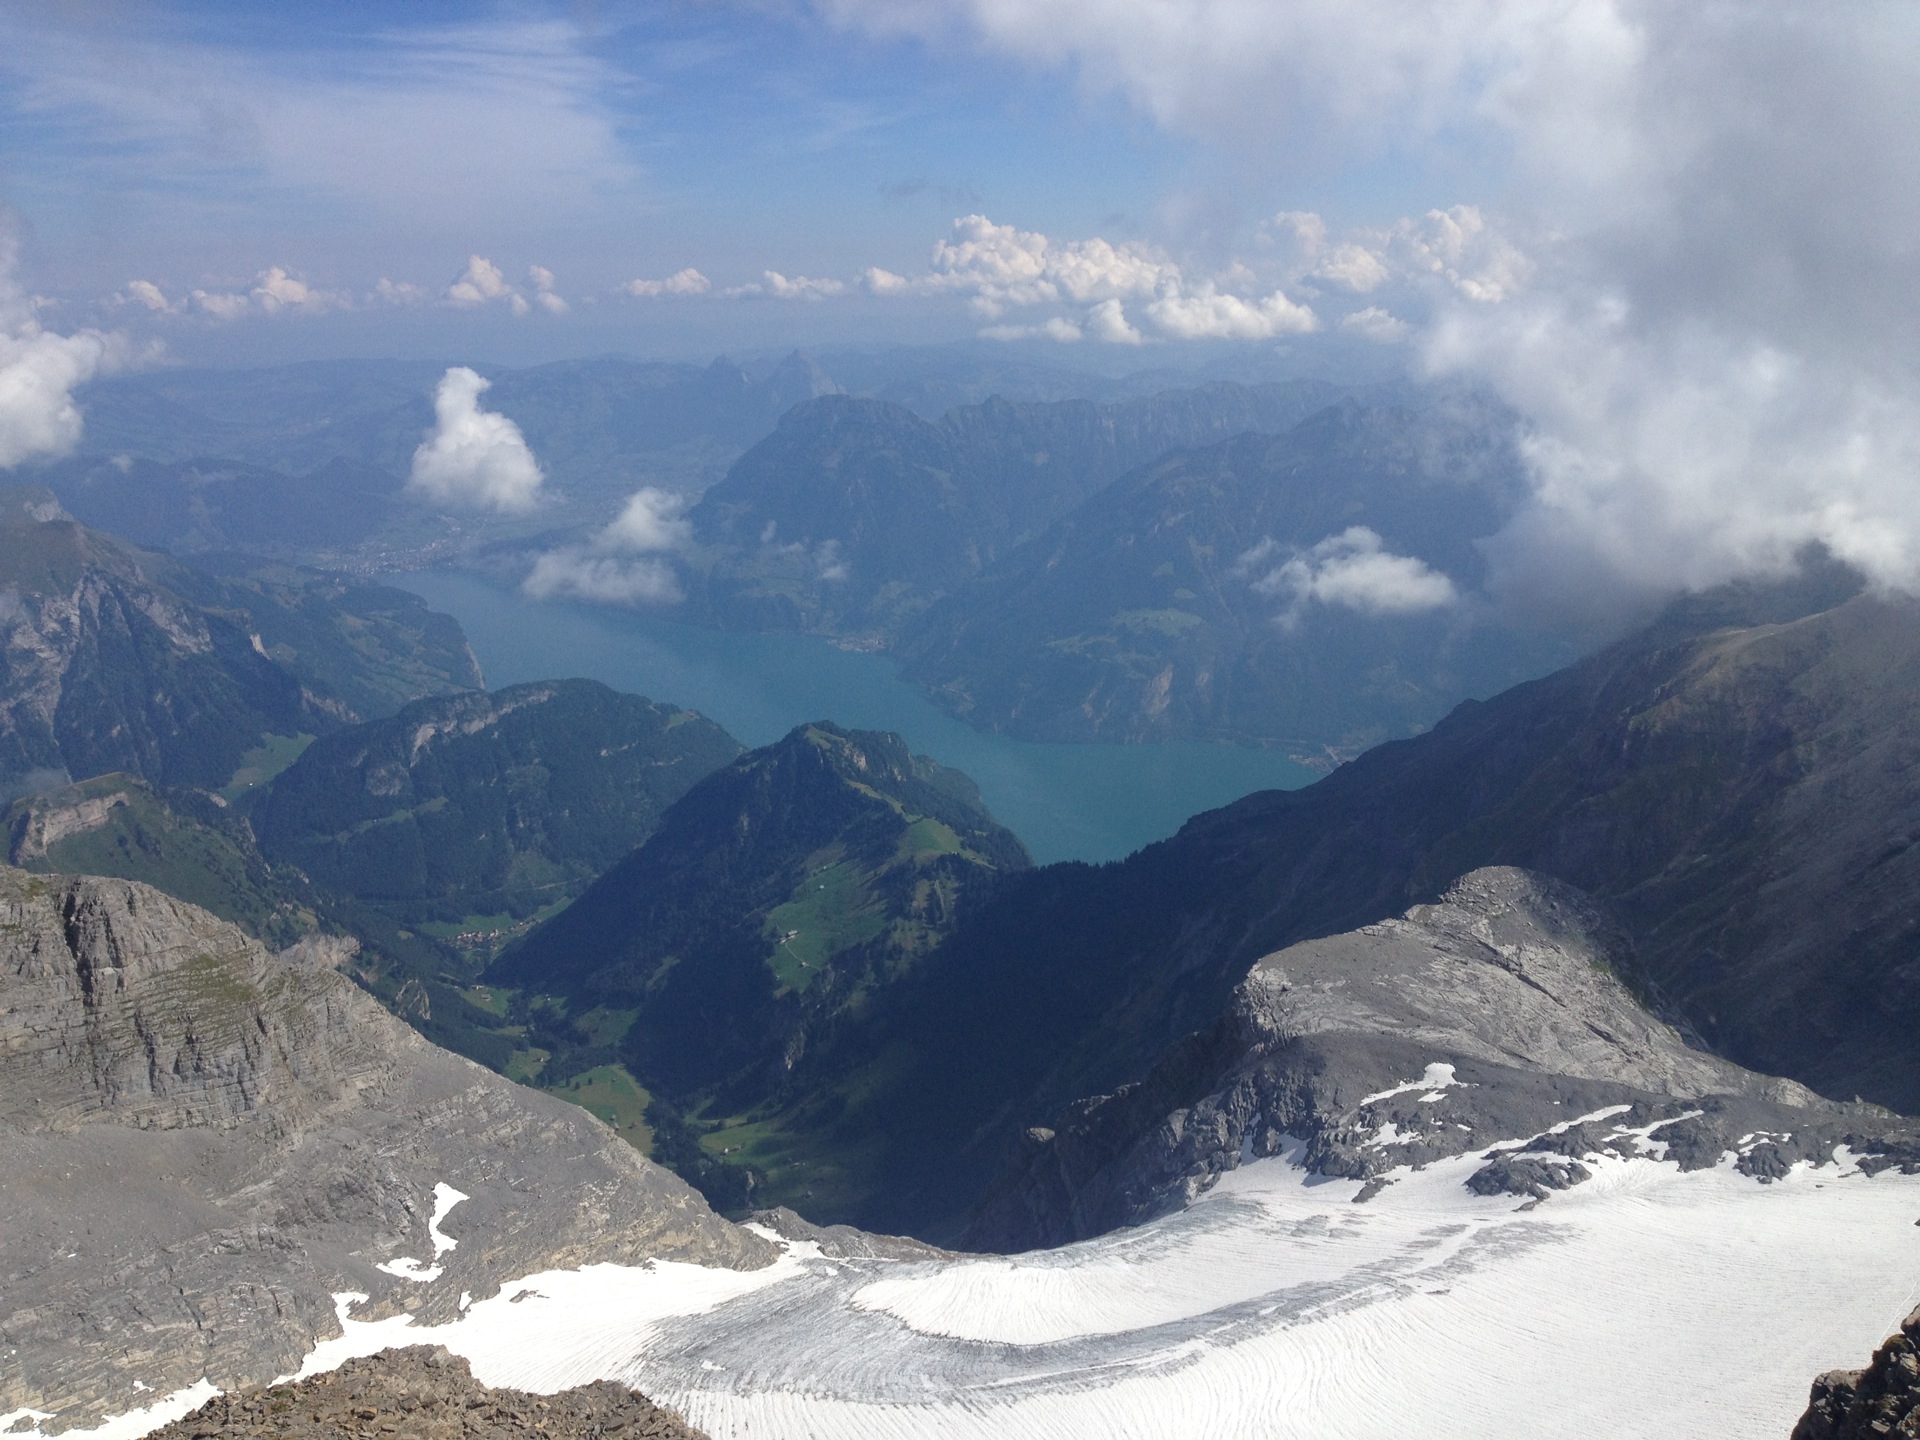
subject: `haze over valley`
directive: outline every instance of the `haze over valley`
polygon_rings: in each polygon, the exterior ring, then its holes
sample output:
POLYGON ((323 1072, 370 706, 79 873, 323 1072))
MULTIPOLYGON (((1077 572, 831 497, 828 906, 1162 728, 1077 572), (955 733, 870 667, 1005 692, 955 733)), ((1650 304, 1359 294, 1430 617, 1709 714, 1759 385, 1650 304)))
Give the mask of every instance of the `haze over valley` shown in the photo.
POLYGON ((1851 1440, 1920 1426, 1920 330, 1914 321, 1920 23, 1907 8, 1375 3, 805 3, 381 10, 341 0, 273 19, 224 0, 146 0, 109 9, 23 4, 0 16, 0 1433, 47 1437, 690 1437, 1628 1435, 1851 1440))

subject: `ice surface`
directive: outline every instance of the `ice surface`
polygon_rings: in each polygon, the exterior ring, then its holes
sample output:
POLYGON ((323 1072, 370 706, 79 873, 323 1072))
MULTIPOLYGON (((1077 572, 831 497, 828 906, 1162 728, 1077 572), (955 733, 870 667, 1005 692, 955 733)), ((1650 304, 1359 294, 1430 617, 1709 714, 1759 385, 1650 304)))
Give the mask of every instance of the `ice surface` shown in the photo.
POLYGON ((1767 1186, 1723 1166, 1687 1173, 1653 1155, 1589 1157, 1593 1179, 1525 1211, 1512 1195, 1475 1196, 1463 1182, 1482 1161, 1478 1152, 1411 1171, 1363 1205, 1358 1182, 1310 1177, 1284 1156, 1240 1166, 1182 1214, 1059 1250, 1012 1257, 827 1260, 815 1243, 789 1244, 775 1265, 744 1273, 663 1262, 528 1275, 441 1326, 353 1319, 354 1296, 337 1297, 344 1334, 308 1356, 303 1375, 394 1344, 441 1343, 469 1359, 482 1382, 547 1392, 607 1376, 641 1387, 719 1440, 915 1437, 1314 1437, 1323 1440, 1417 1433, 1432 1440, 1468 1440, 1509 1429, 1532 1436, 1784 1436, 1818 1371, 1859 1362, 1920 1296, 1920 1177, 1801 1165, 1767 1186))

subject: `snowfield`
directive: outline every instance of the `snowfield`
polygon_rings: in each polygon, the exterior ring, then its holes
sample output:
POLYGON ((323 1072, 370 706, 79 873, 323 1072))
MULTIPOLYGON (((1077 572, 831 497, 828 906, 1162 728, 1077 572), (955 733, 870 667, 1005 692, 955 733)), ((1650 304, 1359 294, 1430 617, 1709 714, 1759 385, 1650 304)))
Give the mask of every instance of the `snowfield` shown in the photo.
POLYGON ((770 1268, 744 1273, 667 1263, 532 1274, 442 1326, 352 1319, 353 1297, 339 1297, 345 1334, 309 1356, 303 1375, 391 1346, 435 1341, 468 1358, 483 1383, 549 1392, 609 1376, 643 1389, 719 1440, 802 1440, 806 1437, 1291 1437, 1479 1437, 1509 1429, 1534 1436, 1786 1437, 1818 1371, 1862 1362, 1920 1296, 1920 1178, 1827 1165, 1765 1185, 1723 1166, 1687 1174, 1657 1157, 1587 1159, 1595 1178, 1537 1205, 1467 1191, 1478 1153, 1399 1175, 1382 1194, 1357 1205, 1358 1182, 1310 1177, 1284 1156, 1243 1165, 1182 1214, 1050 1253, 924 1261, 840 1260, 797 1242, 770 1268))

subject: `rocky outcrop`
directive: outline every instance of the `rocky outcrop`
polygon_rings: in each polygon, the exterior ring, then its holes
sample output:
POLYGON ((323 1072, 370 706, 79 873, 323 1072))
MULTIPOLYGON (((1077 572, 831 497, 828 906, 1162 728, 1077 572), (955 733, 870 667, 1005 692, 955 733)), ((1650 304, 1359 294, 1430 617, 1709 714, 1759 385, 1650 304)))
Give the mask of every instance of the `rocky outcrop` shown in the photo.
POLYGON ((238 929, 137 882, 0 872, 0 1244, 0 1413, 31 1407, 69 1425, 127 1408, 135 1383, 164 1395, 206 1378, 226 1390, 291 1373, 316 1342, 339 1333, 334 1295, 364 1293, 359 1316, 411 1312, 430 1322, 453 1318, 463 1293, 481 1300, 511 1278, 544 1269, 661 1256, 736 1267, 766 1263, 774 1247, 722 1221, 683 1183, 644 1159, 591 1115, 434 1048, 330 967, 272 956, 238 929))
POLYGON ((1826 1372, 1813 1382, 1808 1408, 1792 1432, 1792 1440, 1878 1440, 1882 1437, 1911 1437, 1920 1434, 1920 1308, 1904 1319, 1900 1330, 1883 1343, 1864 1370, 1826 1372))
POLYGON ((1535 1138, 1490 1149, 1473 1188, 1537 1198, 1589 1178, 1581 1160, 1592 1153, 1662 1154, 1692 1169, 1733 1154, 1743 1172, 1767 1179, 1798 1159, 1826 1159, 1840 1143, 1904 1166, 1909 1127, 1876 1106, 1831 1104, 1792 1082, 1758 1075, 1690 1046, 1681 1034, 1645 1010, 1614 972, 1631 961, 1623 932, 1601 908, 1566 885, 1516 868, 1471 871, 1437 904, 1414 907, 1399 918, 1281 950, 1257 963, 1215 1025, 1176 1044, 1140 1083, 1071 1105, 1055 1127, 1029 1131, 1019 1154, 976 1211, 966 1242, 973 1248, 1014 1250, 1067 1242, 1181 1207, 1242 1161, 1290 1150, 1312 1171, 1378 1183, 1397 1166, 1426 1164, 1524 1135, 1535 1138))
POLYGON ((705 1440, 704 1435, 635 1391, 608 1380, 546 1396, 482 1386, 473 1379, 466 1361, 437 1346, 414 1346, 348 1362, 338 1370, 296 1383, 217 1397, 190 1415, 153 1433, 151 1440, 238 1440, 242 1437, 273 1437, 278 1440, 338 1440, 342 1437, 404 1435, 411 1440, 492 1440, 537 1436, 547 1440, 612 1440, 705 1440))

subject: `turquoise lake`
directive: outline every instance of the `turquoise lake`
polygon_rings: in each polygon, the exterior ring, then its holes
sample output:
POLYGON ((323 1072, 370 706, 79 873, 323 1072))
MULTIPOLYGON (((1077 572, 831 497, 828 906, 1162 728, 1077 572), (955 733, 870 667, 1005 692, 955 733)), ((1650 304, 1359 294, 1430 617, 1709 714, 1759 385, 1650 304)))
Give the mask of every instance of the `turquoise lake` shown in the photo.
POLYGON ((705 712, 750 747, 770 743, 797 725, 826 718, 848 728, 891 730, 903 736, 914 751, 965 772, 977 783, 994 815, 1023 839, 1036 861, 1116 859, 1174 832, 1188 817, 1260 789, 1299 788, 1318 774, 1272 751, 1195 743, 1130 746, 1037 744, 979 732, 939 710, 883 656, 845 651, 818 637, 728 633, 680 624, 650 613, 531 600, 470 575, 434 570, 386 577, 462 622, 490 686, 577 676, 705 712))

